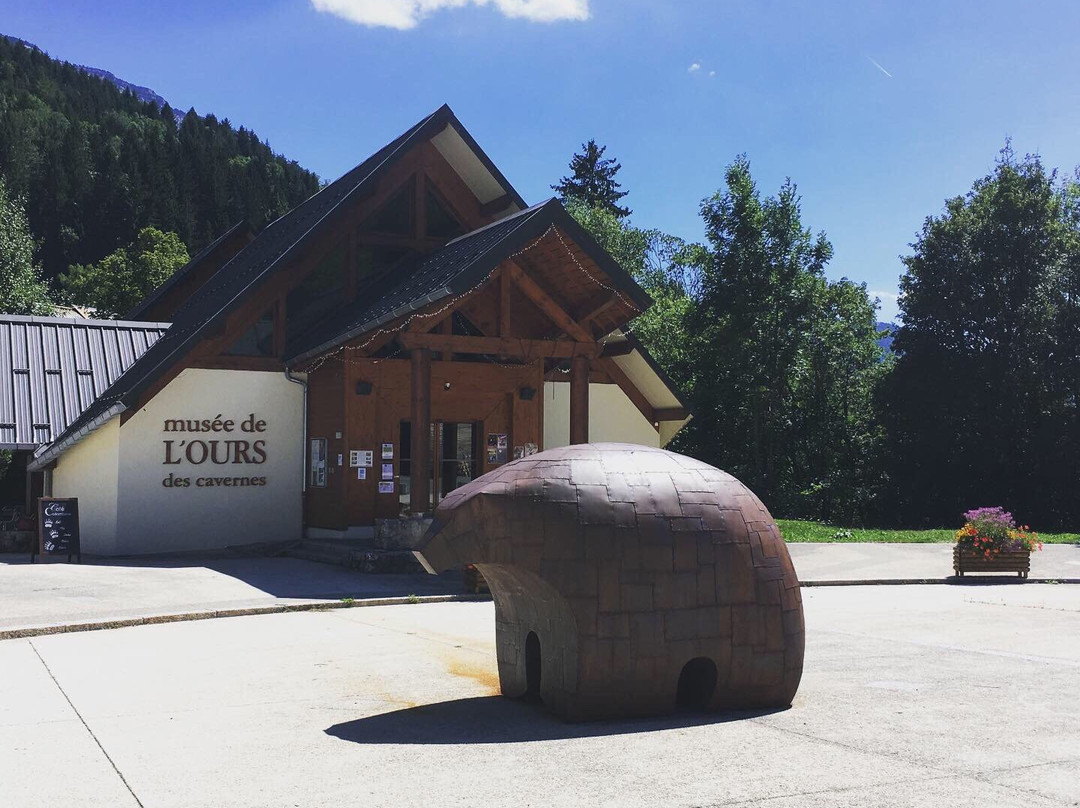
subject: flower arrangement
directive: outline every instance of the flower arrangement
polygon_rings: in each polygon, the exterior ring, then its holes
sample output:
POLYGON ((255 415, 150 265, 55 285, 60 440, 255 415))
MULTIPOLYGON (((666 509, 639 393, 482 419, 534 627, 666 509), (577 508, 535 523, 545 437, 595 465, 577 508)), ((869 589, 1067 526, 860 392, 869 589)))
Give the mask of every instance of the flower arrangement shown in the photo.
POLYGON ((1001 507, 982 507, 964 513, 965 525, 955 533, 957 544, 981 554, 987 559, 991 559, 1003 552, 1013 552, 1041 550, 1043 545, 1038 539, 1038 535, 1025 525, 1018 527, 1013 516, 1001 507))

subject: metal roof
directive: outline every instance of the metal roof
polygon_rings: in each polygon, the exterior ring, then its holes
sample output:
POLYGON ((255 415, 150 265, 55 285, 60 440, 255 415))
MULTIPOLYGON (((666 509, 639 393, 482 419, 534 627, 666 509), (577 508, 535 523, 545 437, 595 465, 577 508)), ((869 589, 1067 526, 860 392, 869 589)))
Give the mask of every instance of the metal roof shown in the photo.
POLYGON ((0 449, 33 449, 57 437, 164 334, 170 324, 106 320, 0 315, 0 449))

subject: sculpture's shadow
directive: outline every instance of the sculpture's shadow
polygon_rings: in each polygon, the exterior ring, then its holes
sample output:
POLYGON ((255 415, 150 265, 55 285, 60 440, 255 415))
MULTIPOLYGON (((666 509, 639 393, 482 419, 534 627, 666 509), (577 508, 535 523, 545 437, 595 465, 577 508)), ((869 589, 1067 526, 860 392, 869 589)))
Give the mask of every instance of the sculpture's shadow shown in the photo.
POLYGON ((788 709, 734 711, 711 713, 682 713, 664 717, 573 723, 566 723, 549 714, 539 705, 497 696, 487 696, 453 700, 403 709, 337 724, 325 730, 328 735, 359 744, 436 744, 515 743, 641 733, 723 723, 754 718, 788 709))

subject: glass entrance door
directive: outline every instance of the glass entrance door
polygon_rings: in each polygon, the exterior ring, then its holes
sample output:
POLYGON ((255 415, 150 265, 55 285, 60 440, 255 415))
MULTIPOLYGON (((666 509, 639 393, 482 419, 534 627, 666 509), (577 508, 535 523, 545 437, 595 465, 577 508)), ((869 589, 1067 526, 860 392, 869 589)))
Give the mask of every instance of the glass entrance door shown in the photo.
POLYGON ((477 424, 473 422, 437 422, 436 427, 437 431, 438 477, 436 485, 437 495, 437 503, 450 492, 475 478, 477 466, 477 424))
MULTIPOLYGON (((430 497, 427 509, 433 509, 450 492, 477 477, 478 439, 480 428, 480 422, 451 422, 437 421, 432 424, 429 455, 431 459, 428 472, 430 497)), ((399 443, 400 452, 398 489, 399 493, 399 509, 402 517, 411 513, 411 450, 413 437, 410 422, 402 421, 400 426, 399 443)))

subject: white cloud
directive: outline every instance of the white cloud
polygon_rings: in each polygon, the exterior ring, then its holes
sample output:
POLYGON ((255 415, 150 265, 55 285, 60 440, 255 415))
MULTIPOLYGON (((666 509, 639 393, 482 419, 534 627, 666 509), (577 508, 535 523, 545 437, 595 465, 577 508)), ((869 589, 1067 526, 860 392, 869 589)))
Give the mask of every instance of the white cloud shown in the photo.
POLYGON ((698 71, 701 69, 701 65, 697 62, 693 62, 688 68, 688 72, 693 73, 698 71))
POLYGON ((869 290, 869 297, 875 297, 879 298, 878 316, 881 321, 890 322, 897 322, 900 318, 897 293, 883 290, 869 290))
POLYGON ((510 18, 519 18, 537 22, 553 22, 563 20, 586 20, 589 16, 589 0, 311 0, 312 5, 317 11, 329 13, 359 24, 375 27, 389 27, 401 30, 411 29, 432 13, 440 10, 460 8, 467 5, 494 6, 497 11, 510 18))
POLYGON ((714 70, 710 70, 708 74, 710 78, 711 77, 715 77, 716 73, 716 71, 714 70))

